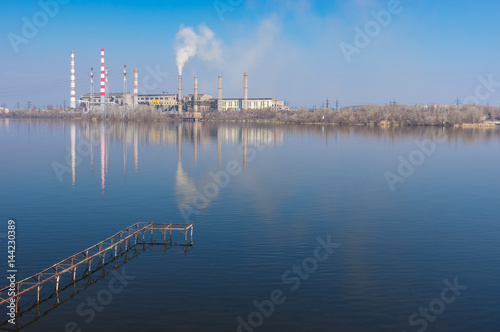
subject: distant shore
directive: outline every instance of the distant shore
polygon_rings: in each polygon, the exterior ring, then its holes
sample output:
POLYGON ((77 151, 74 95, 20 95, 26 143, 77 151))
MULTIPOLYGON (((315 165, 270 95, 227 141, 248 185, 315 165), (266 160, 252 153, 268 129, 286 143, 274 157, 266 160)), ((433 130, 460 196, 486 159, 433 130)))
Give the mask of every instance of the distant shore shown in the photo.
MULTIPOLYGON (((431 105, 427 106, 409 106, 405 105, 389 106, 366 105, 335 110, 329 109, 322 109, 310 110, 302 109, 291 111, 254 110, 221 112, 213 111, 201 113, 202 121, 225 122, 236 122, 284 124, 337 125, 341 126, 346 125, 391 127, 396 126, 437 126, 473 128, 494 128, 500 124, 500 113, 498 108, 490 106, 476 106, 472 105, 456 106, 431 105)), ((113 106, 104 114, 98 111, 94 112, 52 110, 30 110, 16 110, 7 112, 0 112, 0 118, 40 118, 98 120, 143 121, 161 121, 169 122, 182 121, 185 116, 194 113, 185 113, 181 115, 175 112, 164 112, 153 107, 143 106, 126 110, 118 106, 113 106)))

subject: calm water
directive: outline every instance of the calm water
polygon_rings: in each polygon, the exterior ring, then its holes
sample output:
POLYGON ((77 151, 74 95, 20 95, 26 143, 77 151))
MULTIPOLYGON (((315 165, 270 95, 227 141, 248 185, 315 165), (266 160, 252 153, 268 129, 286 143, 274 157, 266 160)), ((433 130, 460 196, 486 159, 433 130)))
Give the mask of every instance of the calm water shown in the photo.
MULTIPOLYGON (((9 217, 17 221, 17 279, 25 278, 139 221, 194 223, 194 246, 187 252, 162 251, 162 246, 144 247, 102 278, 71 284, 58 296, 49 297, 55 285, 43 286, 47 300, 38 307, 28 298, 21 299, 22 317, 17 318, 24 331, 131 331, 500 331, 500 208, 500 129, 398 128, 394 129, 212 124, 109 123, 0 119, 1 191, 0 196, 1 246, 5 251, 0 262, 2 287, 6 285, 7 255, 5 234, 9 217), (128 276, 118 291, 110 293, 110 283, 117 275, 128 276), (98 298, 95 308, 87 301, 98 298), (333 243, 322 248, 320 241, 333 243), (458 289, 449 289, 456 281, 458 289)), ((8 319, 2 307, 2 321, 8 319)), ((13 330, 8 323, 0 328, 13 330)))

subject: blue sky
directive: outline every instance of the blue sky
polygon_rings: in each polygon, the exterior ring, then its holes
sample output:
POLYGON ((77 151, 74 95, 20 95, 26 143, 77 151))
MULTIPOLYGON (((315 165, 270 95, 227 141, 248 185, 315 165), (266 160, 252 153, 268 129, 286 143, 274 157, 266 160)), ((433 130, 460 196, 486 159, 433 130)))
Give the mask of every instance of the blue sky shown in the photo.
POLYGON ((53 10, 55 0, 6 2, 2 4, 0 50, 0 103, 13 108, 18 101, 24 107, 28 101, 40 105, 69 103, 70 52, 74 49, 76 56, 76 95, 89 92, 89 69, 93 66, 96 79, 94 92, 98 92, 100 47, 106 47, 106 64, 110 69, 110 91, 122 92, 122 69, 125 64, 129 68, 128 87, 131 92, 133 67, 139 69, 141 92, 153 93, 167 91, 173 93, 177 91, 176 35, 182 25, 199 33, 201 24, 212 30, 219 46, 220 53, 217 59, 203 60, 203 53, 191 58, 184 68, 184 93, 193 93, 193 76, 199 76, 199 91, 217 96, 217 75, 223 75, 223 97, 241 97, 243 93, 243 72, 249 72, 249 97, 274 97, 288 101, 291 106, 319 106, 329 98, 331 102, 338 98, 340 105, 384 104, 392 100, 405 104, 452 103, 454 99, 475 100, 482 104, 498 105, 500 98, 500 89, 494 82, 500 82, 499 60, 500 48, 497 38, 500 28, 500 3, 492 0, 477 2, 461 0, 428 1, 402 0, 385 27, 377 22, 372 12, 388 11, 394 0, 309 1, 305 0, 135 1, 92 1, 58 0, 56 10, 46 15, 41 3, 51 4, 53 10), (355 45, 356 31, 366 32, 368 27, 374 28, 368 43, 355 45), (32 22, 40 18, 38 32, 23 36, 24 21, 32 22), (348 62, 340 45, 350 45, 358 48, 348 62), (25 39, 14 48, 11 40, 14 35, 25 39), (217 12, 216 3, 228 9, 221 15, 217 12), (493 83, 485 87, 488 76, 493 83))

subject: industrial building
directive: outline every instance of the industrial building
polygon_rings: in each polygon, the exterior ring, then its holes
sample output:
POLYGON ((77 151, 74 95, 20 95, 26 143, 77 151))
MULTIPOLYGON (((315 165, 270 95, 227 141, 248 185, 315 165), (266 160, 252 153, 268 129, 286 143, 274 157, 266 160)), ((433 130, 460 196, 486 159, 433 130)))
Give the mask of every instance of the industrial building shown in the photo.
MULTIPOLYGON (((103 112, 108 105, 133 106, 146 105, 159 108, 163 111, 192 112, 203 112, 216 110, 221 111, 256 110, 264 109, 276 111, 281 110, 289 110, 285 103, 275 98, 248 98, 248 74, 244 72, 244 85, 243 98, 222 98, 222 77, 218 76, 218 94, 217 99, 207 94, 198 94, 198 78, 194 76, 194 94, 182 95, 182 75, 179 75, 178 82, 178 94, 152 94, 138 95, 138 69, 134 69, 134 91, 133 95, 127 92, 127 75, 126 66, 124 66, 124 84, 122 93, 108 93, 108 69, 105 65, 104 60, 104 48, 101 48, 101 85, 100 94, 94 94, 93 69, 91 67, 90 76, 90 93, 82 94, 79 102, 86 105, 90 109, 95 109, 100 108, 103 112)), ((71 108, 76 108, 75 87, 75 54, 72 50, 71 55, 71 108)))
MULTIPOLYGON (((123 98, 124 94, 122 93, 108 93, 105 97, 105 103, 109 104, 120 105, 132 105, 132 96, 130 93, 125 94, 125 98, 123 98)), ((82 94, 80 100, 81 103, 85 103, 88 107, 89 101, 94 105, 98 105, 100 102, 100 96, 96 94, 92 94, 86 93, 88 94, 82 94), (92 97, 92 102, 91 100, 92 97)))

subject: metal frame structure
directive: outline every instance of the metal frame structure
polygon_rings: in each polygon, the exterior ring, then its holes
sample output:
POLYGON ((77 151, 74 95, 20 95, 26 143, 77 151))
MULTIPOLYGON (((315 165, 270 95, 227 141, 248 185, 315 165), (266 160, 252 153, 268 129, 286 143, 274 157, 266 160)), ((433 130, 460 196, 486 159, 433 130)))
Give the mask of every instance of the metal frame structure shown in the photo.
MULTIPOLYGON (((34 323, 60 306, 65 304, 81 292, 86 290, 100 280, 106 278, 110 273, 119 269, 140 255, 146 252, 159 252, 163 253, 172 252, 177 252, 187 254, 193 245, 187 244, 183 245, 165 241, 162 243, 138 243, 131 246, 128 251, 121 252, 117 259, 107 262, 102 266, 92 271, 91 273, 61 287, 59 292, 54 292, 42 297, 41 301, 36 301, 24 310, 20 309, 15 323, 15 327, 17 331, 21 330, 27 326, 34 323), (77 288, 78 283, 81 286, 77 288)), ((0 324, 0 330, 11 331, 10 324, 7 320, 0 324)))
POLYGON ((55 282, 55 288, 56 294, 59 290, 59 284, 61 276, 66 273, 70 273, 74 282, 77 278, 76 273, 78 267, 84 265, 86 273, 91 274, 92 270, 92 261, 97 259, 98 265, 104 266, 106 262, 106 258, 108 251, 111 260, 119 256, 118 250, 122 251, 123 245, 125 248, 125 252, 132 246, 131 241, 133 240, 133 246, 138 244, 138 238, 142 232, 143 244, 146 231, 151 231, 151 242, 153 239, 153 231, 158 230, 163 234, 164 242, 169 231, 171 241, 172 231, 182 231, 185 235, 185 244, 188 245, 188 233, 190 230, 190 245, 192 245, 193 224, 156 223, 152 222, 149 223, 137 223, 90 247, 61 261, 46 269, 36 274, 15 283, 16 291, 14 295, 7 297, 10 287, 8 286, 0 289, 0 305, 10 302, 13 298, 16 302, 16 310, 19 310, 19 300, 25 294, 33 290, 37 290, 37 301, 40 301, 40 292, 42 287, 49 282, 55 282))

